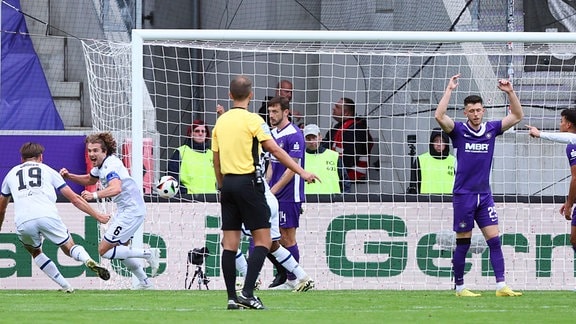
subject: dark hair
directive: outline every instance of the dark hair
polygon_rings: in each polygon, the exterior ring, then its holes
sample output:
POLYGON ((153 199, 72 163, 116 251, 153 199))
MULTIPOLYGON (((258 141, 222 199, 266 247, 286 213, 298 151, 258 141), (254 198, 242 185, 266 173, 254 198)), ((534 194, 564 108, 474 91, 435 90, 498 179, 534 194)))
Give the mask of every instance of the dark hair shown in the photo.
POLYGON ((20 150, 21 158, 25 160, 28 159, 35 158, 39 157, 43 153, 45 149, 41 144, 30 142, 26 142, 21 146, 20 150))
POLYGON ((286 110, 290 108, 289 104, 289 100, 287 98, 280 96, 276 96, 269 101, 267 106, 269 107, 275 105, 280 105, 282 111, 286 110))
POLYGON ((478 103, 483 104, 483 100, 480 96, 476 95, 468 95, 464 100, 464 106, 466 106, 469 104, 474 104, 478 103))
POLYGON ((568 108, 561 111, 561 116, 565 118, 565 120, 573 124, 574 127, 576 127, 576 109, 572 108, 568 108))
POLYGON ((206 138, 210 138, 210 130, 203 120, 198 119, 193 121, 192 125, 188 127, 187 132, 187 136, 189 137, 191 136, 193 131, 199 126, 204 126, 206 130, 206 138))
POLYGON ((250 79, 244 76, 240 75, 235 77, 230 83, 230 92, 232 99, 237 100, 242 100, 248 98, 252 90, 252 83, 250 79))
POLYGON ((107 156, 115 154, 117 150, 117 144, 111 133, 107 132, 99 133, 88 135, 86 138, 85 143, 100 144, 103 151, 105 151, 107 156))
POLYGON ((355 102, 350 98, 345 97, 341 98, 342 101, 343 111, 346 112, 350 113, 350 115, 354 116, 355 114, 355 102))

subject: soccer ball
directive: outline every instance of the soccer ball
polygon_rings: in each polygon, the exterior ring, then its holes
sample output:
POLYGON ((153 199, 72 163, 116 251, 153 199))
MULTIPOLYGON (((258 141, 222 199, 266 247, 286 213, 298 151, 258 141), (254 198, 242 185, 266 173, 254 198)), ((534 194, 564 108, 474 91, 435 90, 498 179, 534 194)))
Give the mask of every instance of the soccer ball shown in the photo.
POLYGON ((163 198, 171 198, 175 196, 178 192, 179 190, 179 184, 177 180, 173 177, 171 176, 164 176, 162 177, 161 177, 157 185, 156 184, 156 189, 159 196, 163 198))

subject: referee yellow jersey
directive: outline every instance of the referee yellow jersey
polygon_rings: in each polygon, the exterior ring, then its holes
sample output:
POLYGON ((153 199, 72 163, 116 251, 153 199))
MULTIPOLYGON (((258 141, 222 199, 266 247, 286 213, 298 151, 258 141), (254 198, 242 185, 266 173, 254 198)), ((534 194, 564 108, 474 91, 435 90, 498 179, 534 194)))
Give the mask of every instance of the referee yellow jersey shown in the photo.
POLYGON ((260 142, 267 140, 272 139, 269 127, 266 123, 258 114, 252 113, 242 108, 233 108, 218 118, 212 134, 212 151, 219 152, 221 169, 222 175, 231 174, 250 174, 255 172, 255 162, 252 153, 253 139, 256 138, 258 143, 258 157, 261 151, 260 142))

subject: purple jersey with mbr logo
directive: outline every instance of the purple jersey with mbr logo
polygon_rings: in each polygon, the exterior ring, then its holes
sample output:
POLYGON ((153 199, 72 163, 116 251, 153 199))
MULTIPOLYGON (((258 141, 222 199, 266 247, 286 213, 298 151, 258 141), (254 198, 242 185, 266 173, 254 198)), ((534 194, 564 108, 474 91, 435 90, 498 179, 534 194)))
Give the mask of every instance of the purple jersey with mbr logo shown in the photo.
POLYGON ((463 194, 470 193, 480 194, 485 193, 491 193, 490 184, 490 176, 496 136, 502 135, 502 122, 498 120, 482 123, 480 129, 476 131, 463 122, 456 122, 453 130, 448 134, 452 140, 454 151, 456 158, 456 172, 453 193, 459 193, 463 194))
MULTIPOLYGON (((271 131, 272 135, 279 146, 288 153, 289 157, 299 159, 299 164, 302 168, 304 164, 305 140, 301 129, 291 123, 282 129, 276 128, 271 131)), ((295 174, 293 178, 278 192, 275 195, 279 202, 299 202, 304 201, 304 182, 298 174, 295 174)), ((272 155, 270 162, 272 173, 269 183, 272 188, 280 179, 287 168, 272 155)))

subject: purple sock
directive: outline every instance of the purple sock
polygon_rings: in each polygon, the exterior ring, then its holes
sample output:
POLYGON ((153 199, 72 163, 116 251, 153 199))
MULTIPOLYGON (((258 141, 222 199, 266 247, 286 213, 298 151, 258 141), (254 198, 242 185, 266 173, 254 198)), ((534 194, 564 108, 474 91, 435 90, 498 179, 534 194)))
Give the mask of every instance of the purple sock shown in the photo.
POLYGON ((253 251, 255 246, 254 245, 254 241, 252 237, 250 237, 249 240, 248 255, 250 255, 253 251))
MULTIPOLYGON (((299 262, 299 257, 300 259, 298 245, 296 244, 290 247, 286 247, 286 249, 290 252, 297 262, 299 262)), ((293 273, 287 272, 287 279, 290 280, 295 280, 296 278, 296 277, 293 273)))
POLYGON ((495 274, 496 282, 500 282, 505 281, 505 276, 504 274, 505 270, 504 259, 501 246, 501 241, 499 236, 497 236, 486 241, 490 251, 490 261, 495 274))
POLYGON ((456 239, 456 248, 454 252, 452 261, 453 267, 453 273, 456 286, 457 285, 464 285, 464 277, 465 263, 466 255, 470 247, 471 243, 471 238, 463 238, 461 239, 456 239))

